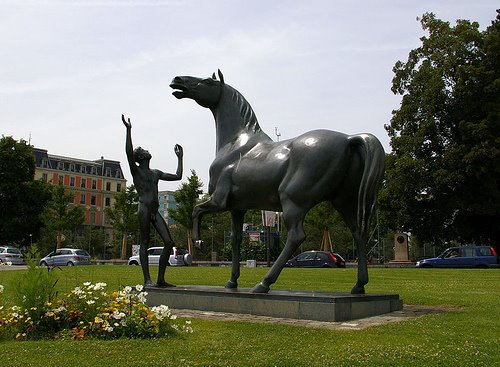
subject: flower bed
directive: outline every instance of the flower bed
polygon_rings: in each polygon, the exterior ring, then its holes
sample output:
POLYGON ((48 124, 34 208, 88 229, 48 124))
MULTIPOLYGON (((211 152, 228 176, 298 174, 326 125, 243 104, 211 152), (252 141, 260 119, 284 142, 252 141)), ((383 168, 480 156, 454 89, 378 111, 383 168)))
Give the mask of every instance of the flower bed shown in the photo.
MULTIPOLYGON (((63 297, 52 302, 45 302, 43 306, 21 307, 16 305, 7 307, 0 301, 0 337, 22 340, 47 338, 64 339, 78 339, 93 338, 106 339, 129 338, 155 338, 172 336, 182 332, 192 333, 191 322, 177 323, 177 318, 166 305, 162 305, 150 308, 146 304, 147 292, 143 292, 143 288, 140 284, 133 288, 128 286, 119 291, 110 293, 106 291, 106 283, 96 283, 86 282, 81 287, 77 287, 63 297)), ((0 284, 0 298, 4 288, 0 284)))

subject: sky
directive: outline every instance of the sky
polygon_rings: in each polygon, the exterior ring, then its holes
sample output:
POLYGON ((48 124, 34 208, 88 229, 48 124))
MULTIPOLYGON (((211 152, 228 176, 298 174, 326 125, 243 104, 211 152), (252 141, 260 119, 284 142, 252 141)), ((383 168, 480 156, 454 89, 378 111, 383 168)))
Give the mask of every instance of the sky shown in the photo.
POLYGON ((207 188, 209 167, 215 156, 215 128, 212 114, 189 99, 178 100, 171 95, 170 81, 177 75, 209 77, 220 68, 226 82, 241 92, 252 106, 262 129, 274 140, 290 139, 307 131, 322 128, 350 134, 368 132, 377 136, 386 150, 390 151, 389 139, 384 128, 402 99, 391 92, 392 69, 397 60, 406 61, 410 50, 420 46, 419 38, 425 34, 416 18, 426 12, 434 12, 438 18, 454 24, 457 18, 477 21, 484 30, 496 16, 497 1, 489 0, 381 0, 377 1, 295 0, 209 0, 178 1, 171 0, 0 0, 0 135, 23 139, 51 154, 89 160, 104 158, 120 161, 128 184, 132 184, 125 153, 125 128, 120 120, 122 114, 131 119, 134 147, 141 146, 152 153, 151 167, 173 174, 178 166, 173 146, 178 143, 184 147, 184 173, 182 182, 160 182, 159 190, 176 190, 194 169, 207 188))

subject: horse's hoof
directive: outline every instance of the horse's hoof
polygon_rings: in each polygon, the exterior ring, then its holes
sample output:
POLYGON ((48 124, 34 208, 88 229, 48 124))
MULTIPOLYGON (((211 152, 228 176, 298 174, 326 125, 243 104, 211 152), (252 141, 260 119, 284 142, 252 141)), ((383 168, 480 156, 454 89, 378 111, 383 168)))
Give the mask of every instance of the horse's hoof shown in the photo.
POLYGON ((145 281, 143 286, 146 287, 154 287, 157 285, 150 280, 147 280, 145 281))
POLYGON ((231 281, 231 280, 227 282, 225 286, 226 289, 234 289, 238 288, 238 286, 237 282, 231 281))
POLYGON ((352 288, 351 293, 352 294, 365 294, 365 290, 364 286, 360 286, 356 285, 352 288))
POLYGON ((155 286, 158 288, 166 288, 175 287, 175 285, 164 281, 161 281, 157 282, 155 286))
POLYGON ((253 288, 252 288, 250 292, 253 293, 268 293, 270 289, 269 287, 265 285, 262 282, 258 284, 253 288))

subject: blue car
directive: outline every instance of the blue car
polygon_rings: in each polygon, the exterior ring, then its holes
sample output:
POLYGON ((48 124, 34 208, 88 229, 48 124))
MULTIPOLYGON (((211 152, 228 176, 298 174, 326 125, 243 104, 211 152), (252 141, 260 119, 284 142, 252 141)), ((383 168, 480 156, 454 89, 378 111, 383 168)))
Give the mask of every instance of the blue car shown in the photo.
POLYGON ((434 267, 438 268, 484 268, 499 267, 499 260, 494 248, 490 246, 462 246, 460 247, 451 247, 447 249, 440 255, 438 257, 421 260, 416 262, 416 267, 425 268, 430 268, 434 267))

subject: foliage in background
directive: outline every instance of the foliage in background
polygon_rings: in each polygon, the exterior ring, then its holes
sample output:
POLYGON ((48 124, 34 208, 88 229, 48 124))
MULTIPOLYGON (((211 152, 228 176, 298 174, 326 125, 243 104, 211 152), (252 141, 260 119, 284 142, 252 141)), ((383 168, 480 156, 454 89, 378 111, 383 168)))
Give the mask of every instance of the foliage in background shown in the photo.
POLYGON ((320 250, 321 243, 325 227, 327 227, 330 235, 333 251, 338 253, 345 257, 352 251, 352 235, 339 213, 335 210, 330 202, 322 202, 311 209, 307 214, 304 221, 304 227, 307 237, 302 247, 303 251, 310 250, 320 250))
POLYGON ((122 237, 121 245, 120 258, 125 261, 131 254, 131 246, 128 245, 128 236, 136 232, 138 227, 137 211, 139 198, 134 185, 130 185, 115 196, 115 201, 112 207, 106 208, 105 212, 109 219, 113 227, 122 237))
POLYGON ((24 140, 17 141, 11 137, 1 136, 0 141, 0 244, 16 244, 29 245, 33 238, 30 234, 36 238, 41 226, 39 216, 50 197, 47 184, 41 181, 34 181, 35 167, 34 154, 31 146, 24 140))
POLYGON ((192 238, 191 234, 193 225, 192 220, 192 215, 194 207, 198 201, 199 197, 203 194, 202 188, 203 184, 197 175, 195 170, 191 170, 191 175, 188 179, 188 182, 182 183, 179 189, 173 194, 177 203, 177 208, 173 209, 168 209, 169 216, 178 224, 184 227, 187 233, 187 247, 190 253, 193 253, 192 246, 192 238))
POLYGON ((500 194, 498 186, 500 175, 500 18, 497 10, 497 19, 484 31, 480 31, 478 23, 459 19, 454 27, 447 22, 438 19, 431 13, 424 14, 420 19, 421 27, 429 34, 421 39, 421 46, 411 51, 406 62, 398 61, 394 67, 393 92, 402 96, 401 107, 393 113, 390 125, 386 126, 393 151, 387 158, 386 181, 380 200, 387 220, 392 220, 393 228, 410 232, 424 242, 436 244, 452 240, 462 242, 489 242, 498 246, 500 238, 500 194))
POLYGON ((41 215, 41 218, 44 224, 48 229, 56 232, 56 248, 60 248, 63 241, 63 231, 66 230, 73 232, 84 222, 84 211, 82 207, 74 204, 74 193, 70 191, 66 192, 65 186, 61 183, 57 183, 59 184, 51 187, 52 193, 52 197, 45 208, 41 215))
MULTIPOLYGON (((252 242, 249 241, 249 236, 244 234, 240 250, 240 261, 244 261, 250 259, 261 261, 267 261, 267 248, 266 243, 260 241, 252 242)), ((232 257, 232 249, 231 242, 227 241, 222 249, 220 256, 222 260, 231 261, 232 257)))

